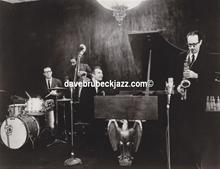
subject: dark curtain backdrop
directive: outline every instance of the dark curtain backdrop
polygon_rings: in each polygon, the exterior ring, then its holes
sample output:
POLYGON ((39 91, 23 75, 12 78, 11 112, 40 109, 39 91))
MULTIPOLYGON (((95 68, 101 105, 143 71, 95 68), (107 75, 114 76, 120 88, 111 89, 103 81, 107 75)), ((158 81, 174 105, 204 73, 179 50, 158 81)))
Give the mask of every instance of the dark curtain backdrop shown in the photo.
POLYGON ((136 80, 140 79, 141 70, 135 64, 128 37, 128 33, 139 32, 144 32, 154 30, 163 30, 162 34, 166 40, 181 48, 185 49, 185 34, 192 29, 201 29, 206 35, 210 51, 217 52, 219 51, 220 40, 219 36, 220 30, 219 4, 218 0, 209 1, 189 0, 148 0, 144 2, 139 6, 129 11, 121 27, 119 26, 112 15, 112 12, 107 10, 102 7, 94 0, 43 0, 41 1, 11 5, 0 1, 0 56, 1 60, 0 75, 0 87, 8 90, 12 93, 24 94, 24 90, 31 92, 37 89, 42 76, 42 68, 47 65, 51 66, 53 70, 54 76, 63 79, 65 71, 70 67, 70 58, 76 56, 81 43, 85 44, 87 48, 83 61, 88 63, 92 68, 95 64, 102 66, 104 70, 105 79, 130 80, 136 80))

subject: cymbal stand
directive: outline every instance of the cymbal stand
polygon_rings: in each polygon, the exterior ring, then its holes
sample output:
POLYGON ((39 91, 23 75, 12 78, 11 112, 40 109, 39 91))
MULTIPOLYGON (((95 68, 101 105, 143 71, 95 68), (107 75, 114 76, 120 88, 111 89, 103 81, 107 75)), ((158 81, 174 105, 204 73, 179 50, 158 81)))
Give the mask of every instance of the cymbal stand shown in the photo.
POLYGON ((66 121, 66 110, 65 112, 66 108, 66 105, 65 107, 66 103, 64 101, 63 106, 63 113, 64 127, 64 131, 63 131, 65 138, 63 139, 67 141, 68 139, 68 135, 66 121))
POLYGON ((55 144, 61 143, 66 144, 67 142, 63 140, 59 139, 58 138, 58 100, 57 102, 58 96, 56 96, 55 103, 56 111, 55 109, 56 114, 55 123, 56 129, 55 127, 56 133, 56 137, 52 143, 47 145, 47 147, 50 147, 54 145, 55 144))
POLYGON ((73 148, 74 150, 74 141, 73 143, 74 135, 74 123, 73 119, 74 105, 73 107, 74 103, 73 95, 74 91, 73 93, 73 88, 70 88, 71 99, 70 103, 71 115, 71 149, 70 158, 66 159, 64 162, 64 166, 70 166, 80 164, 82 164, 82 160, 80 158, 76 158, 75 155, 73 148))

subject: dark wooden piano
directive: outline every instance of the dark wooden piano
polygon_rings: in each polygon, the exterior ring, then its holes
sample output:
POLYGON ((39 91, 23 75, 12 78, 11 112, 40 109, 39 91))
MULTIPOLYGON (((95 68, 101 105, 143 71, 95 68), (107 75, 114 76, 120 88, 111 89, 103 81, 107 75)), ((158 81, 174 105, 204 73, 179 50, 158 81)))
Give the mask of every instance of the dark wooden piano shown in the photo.
POLYGON ((132 89, 128 91, 121 90, 118 95, 112 96, 95 96, 95 114, 96 118, 101 118, 108 119, 113 118, 122 119, 124 118, 132 120, 138 119, 143 120, 158 120, 158 112, 164 112, 166 101, 163 103, 161 103, 161 99, 158 100, 158 95, 162 95, 162 99, 165 92, 165 83, 169 77, 172 77, 173 69, 174 62, 176 57, 181 50, 176 47, 163 38, 160 31, 151 31, 153 32, 132 33, 128 35, 131 47, 134 57, 135 61, 135 65, 138 70, 138 77, 139 81, 146 81, 151 80, 154 82, 154 86, 150 88, 132 89))
POLYGON ((169 111, 166 107, 167 103, 167 95, 165 91, 165 83, 169 77, 172 77, 174 68, 173 70, 176 56, 182 51, 164 39, 159 31, 152 31, 154 32, 136 33, 132 33, 128 35, 129 37, 131 47, 135 60, 135 65, 138 70, 138 77, 139 81, 147 81, 151 80, 154 82, 154 86, 150 88, 148 87, 141 89, 143 90, 136 91, 131 89, 131 91, 120 91, 118 95, 112 96, 95 96, 95 117, 103 119, 119 119, 138 120, 147 121, 147 125, 144 125, 144 130, 147 140, 143 138, 145 144, 151 140, 153 144, 149 147, 153 147, 152 152, 155 152, 155 150, 162 151, 166 152, 167 164, 169 169, 171 168, 170 157, 170 125, 168 125, 166 117, 169 117, 169 111))

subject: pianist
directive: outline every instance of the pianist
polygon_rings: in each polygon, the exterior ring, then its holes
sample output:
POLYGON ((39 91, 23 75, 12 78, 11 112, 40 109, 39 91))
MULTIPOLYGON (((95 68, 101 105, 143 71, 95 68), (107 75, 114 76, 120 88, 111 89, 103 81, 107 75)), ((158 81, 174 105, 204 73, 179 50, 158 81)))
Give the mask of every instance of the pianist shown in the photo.
MULTIPOLYGON (((95 120, 94 113, 94 96, 99 95, 105 95, 104 89, 95 85, 90 85, 92 86, 84 87, 83 86, 80 97, 79 112, 79 121, 83 123, 88 124, 88 132, 86 136, 89 138, 85 140, 88 141, 87 147, 88 146, 92 149, 96 148, 96 144, 98 144, 98 141, 101 141, 100 136, 101 138, 100 134, 102 135, 104 132, 104 127, 103 121, 95 120)), ((95 66, 92 71, 91 76, 90 83, 97 84, 96 82, 99 82, 103 80, 103 72, 100 66, 95 66)))
MULTIPOLYGON (((99 95, 103 95, 103 91, 98 87, 94 85, 93 85, 91 86, 90 86, 82 88, 80 99, 80 103, 79 108, 80 119, 81 121, 90 123, 93 121, 94 117, 94 96, 99 95)), ((102 81, 103 77, 103 73, 101 67, 97 66, 93 69, 91 76, 92 77, 90 81, 91 84, 91 82, 95 84, 96 84, 97 81, 102 81)))

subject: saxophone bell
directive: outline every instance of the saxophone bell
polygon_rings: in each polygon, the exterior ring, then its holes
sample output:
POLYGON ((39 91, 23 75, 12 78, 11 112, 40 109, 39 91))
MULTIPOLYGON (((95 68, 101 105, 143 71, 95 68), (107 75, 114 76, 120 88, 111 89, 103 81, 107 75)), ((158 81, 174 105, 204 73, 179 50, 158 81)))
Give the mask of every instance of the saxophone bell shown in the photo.
POLYGON ((183 79, 180 84, 180 87, 184 89, 186 89, 190 87, 191 83, 189 80, 185 79, 183 79))

